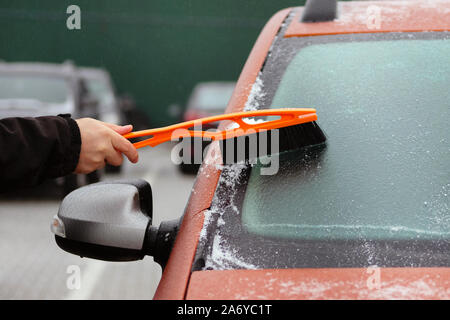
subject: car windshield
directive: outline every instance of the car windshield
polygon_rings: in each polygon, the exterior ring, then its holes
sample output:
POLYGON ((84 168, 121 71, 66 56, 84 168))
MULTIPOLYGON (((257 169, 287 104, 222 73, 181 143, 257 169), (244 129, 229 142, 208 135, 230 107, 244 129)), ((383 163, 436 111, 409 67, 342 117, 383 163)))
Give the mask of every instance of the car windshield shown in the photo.
POLYGON ((313 107, 317 109, 319 125, 328 137, 325 147, 281 153, 279 172, 275 175, 260 175, 261 165, 256 165, 252 168, 242 208, 242 223, 253 234, 280 238, 313 240, 334 239, 338 240, 359 239, 450 239, 450 129, 450 40, 441 39, 419 40, 407 39, 313 44, 300 50, 289 64, 276 91, 270 107, 313 107))
POLYGON ((68 100, 69 94, 69 85, 65 79, 61 77, 53 77, 44 75, 32 74, 18 74, 6 73, 4 74, 0 74, 0 100, 13 100, 17 99, 34 100, 47 104, 57 104, 64 103, 68 100))

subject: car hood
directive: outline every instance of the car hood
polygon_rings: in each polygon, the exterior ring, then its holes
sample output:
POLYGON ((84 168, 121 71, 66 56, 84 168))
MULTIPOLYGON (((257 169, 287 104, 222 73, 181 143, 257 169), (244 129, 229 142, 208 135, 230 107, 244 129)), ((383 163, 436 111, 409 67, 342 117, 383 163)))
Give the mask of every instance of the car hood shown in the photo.
POLYGON ((53 104, 44 103, 40 101, 36 100, 28 99, 0 99, 0 118, 17 117, 34 117, 41 116, 54 115, 66 113, 73 113, 74 109, 73 105, 69 100, 63 103, 53 104))
POLYGON ((215 299, 219 300, 234 299, 348 299, 450 299, 450 268, 386 268, 370 267, 368 268, 338 268, 316 269, 276 269, 254 270, 225 270, 197 271, 192 273, 187 293, 186 299, 215 299))

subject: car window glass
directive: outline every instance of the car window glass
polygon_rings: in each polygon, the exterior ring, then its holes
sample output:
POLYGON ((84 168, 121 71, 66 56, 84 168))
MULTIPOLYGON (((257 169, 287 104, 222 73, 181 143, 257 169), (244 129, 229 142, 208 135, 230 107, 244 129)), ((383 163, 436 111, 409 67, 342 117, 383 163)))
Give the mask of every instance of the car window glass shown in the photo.
POLYGON ((281 155, 279 172, 272 176, 260 175, 261 166, 253 167, 247 188, 242 211, 242 222, 250 232, 266 236, 305 239, 429 239, 450 237, 449 195, 450 189, 450 133, 448 124, 450 119, 450 62, 450 40, 411 40, 350 42, 312 45, 299 51, 288 67, 272 102, 272 107, 315 107, 319 117, 318 123, 327 135, 327 147, 292 151, 281 155))

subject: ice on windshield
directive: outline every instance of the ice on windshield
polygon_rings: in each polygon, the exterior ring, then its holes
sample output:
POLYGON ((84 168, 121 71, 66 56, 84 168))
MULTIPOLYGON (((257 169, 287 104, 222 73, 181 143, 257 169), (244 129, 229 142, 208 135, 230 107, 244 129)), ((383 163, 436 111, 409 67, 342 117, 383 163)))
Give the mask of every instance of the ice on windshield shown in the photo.
POLYGON ((257 78, 256 78, 255 82, 252 86, 250 93, 244 108, 244 111, 252 111, 260 109, 259 108, 261 98, 262 99, 265 97, 263 80, 262 82, 261 77, 261 73, 259 73, 257 78))
POLYGON ((301 50, 290 63, 272 102, 272 106, 312 105, 317 109, 319 119, 318 123, 328 136, 326 148, 305 149, 281 154, 279 172, 273 176, 262 176, 258 165, 253 168, 247 189, 242 214, 243 223, 251 232, 267 236, 308 239, 450 239, 450 169, 450 132, 448 124, 450 119, 450 40, 398 40, 390 41, 335 43, 312 45, 301 50))
POLYGON ((240 256, 236 249, 228 245, 225 239, 222 238, 220 228, 226 223, 222 216, 228 206, 235 214, 239 214, 235 199, 236 195, 236 185, 241 177, 242 170, 247 167, 244 163, 226 166, 221 166, 222 173, 218 185, 224 184, 230 192, 228 198, 220 200, 216 195, 213 201, 211 208, 204 213, 205 216, 204 223, 200 236, 200 242, 207 242, 207 230, 209 225, 214 223, 218 226, 213 235, 212 243, 212 247, 206 259, 205 269, 227 269, 237 267, 248 269, 256 269, 256 266, 245 261, 245 258, 240 256))

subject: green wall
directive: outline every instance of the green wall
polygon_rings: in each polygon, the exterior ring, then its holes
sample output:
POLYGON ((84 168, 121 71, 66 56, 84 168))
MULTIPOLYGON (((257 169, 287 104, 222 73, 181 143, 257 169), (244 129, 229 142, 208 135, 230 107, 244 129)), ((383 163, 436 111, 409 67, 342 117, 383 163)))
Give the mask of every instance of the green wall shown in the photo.
POLYGON ((236 80, 259 33, 266 22, 275 12, 286 7, 303 5, 303 0, 230 0, 226 1, 204 0, 148 0, 144 1, 66 0, 27 1, 19 0, 0 0, 0 59, 8 61, 36 61, 59 62, 69 59, 80 65, 106 67, 111 73, 119 92, 131 94, 136 99, 137 105, 147 112, 154 126, 172 124, 176 119, 170 115, 168 106, 172 104, 184 105, 196 82, 214 80, 236 80), (66 25, 66 7, 72 3, 81 7, 81 30, 67 30, 66 25))

